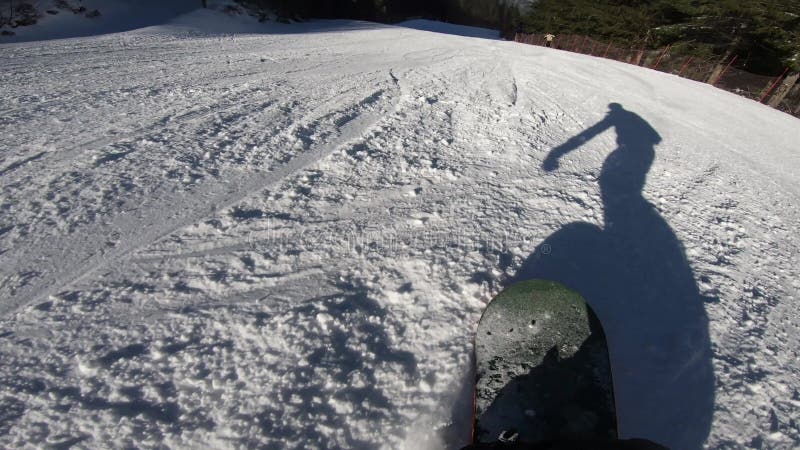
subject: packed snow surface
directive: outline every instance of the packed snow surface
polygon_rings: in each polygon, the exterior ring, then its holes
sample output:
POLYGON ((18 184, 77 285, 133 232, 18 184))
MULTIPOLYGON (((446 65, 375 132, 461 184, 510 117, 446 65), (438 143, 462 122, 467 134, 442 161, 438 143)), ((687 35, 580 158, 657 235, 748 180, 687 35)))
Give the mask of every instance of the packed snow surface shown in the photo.
POLYGON ((161 448, 457 448, 469 439, 472 392, 472 340, 480 314, 491 297, 515 279, 553 278, 579 290, 598 313, 609 339, 621 435, 651 438, 676 449, 795 448, 800 445, 800 381, 798 307, 800 121, 790 116, 709 86, 621 63, 514 43, 358 22, 317 22, 264 28, 263 33, 223 33, 218 14, 214 33, 205 28, 214 12, 202 11, 168 25, 109 36, 0 45, 0 212, 0 447, 161 448))

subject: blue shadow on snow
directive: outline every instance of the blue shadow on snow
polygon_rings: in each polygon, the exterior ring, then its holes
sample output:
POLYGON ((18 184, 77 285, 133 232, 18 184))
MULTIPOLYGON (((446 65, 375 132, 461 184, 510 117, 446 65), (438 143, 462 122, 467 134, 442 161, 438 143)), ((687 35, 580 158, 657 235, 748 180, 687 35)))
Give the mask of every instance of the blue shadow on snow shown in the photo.
POLYGON ((675 449, 701 449, 709 433, 713 411, 715 378, 711 360, 712 354, 705 308, 682 246, 675 234, 653 206, 641 195, 645 179, 655 156, 655 145, 661 141, 660 135, 641 117, 613 102, 605 118, 551 151, 543 163, 545 171, 557 170, 560 157, 579 148, 585 142, 612 127, 617 133, 617 148, 605 159, 599 178, 599 185, 604 206, 604 224, 602 228, 586 222, 571 222, 545 239, 537 250, 527 258, 511 282, 540 278, 556 280, 580 292, 597 314, 606 332, 612 366, 620 437, 645 437, 675 449))

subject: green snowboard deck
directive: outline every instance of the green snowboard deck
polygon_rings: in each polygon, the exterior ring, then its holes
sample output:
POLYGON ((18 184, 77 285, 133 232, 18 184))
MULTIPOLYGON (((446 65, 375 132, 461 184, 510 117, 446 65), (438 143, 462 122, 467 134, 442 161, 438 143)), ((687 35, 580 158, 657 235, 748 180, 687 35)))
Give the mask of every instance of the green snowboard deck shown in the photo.
POLYGON ((543 280, 530 280, 517 283, 505 289, 489 303, 479 322, 475 345, 477 370, 476 374, 474 442, 495 442, 502 431, 514 429, 519 433, 519 441, 532 443, 559 438, 616 438, 616 419, 611 372, 605 335, 596 316, 580 295, 559 283, 543 280))

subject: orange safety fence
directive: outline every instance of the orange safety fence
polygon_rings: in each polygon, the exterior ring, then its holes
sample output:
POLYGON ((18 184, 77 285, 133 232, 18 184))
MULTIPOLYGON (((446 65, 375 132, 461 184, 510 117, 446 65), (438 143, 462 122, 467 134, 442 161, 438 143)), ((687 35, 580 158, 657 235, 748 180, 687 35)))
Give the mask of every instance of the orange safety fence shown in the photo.
MULTIPOLYGON (((780 87, 787 78, 788 69, 780 76, 768 76, 755 74, 733 67, 738 55, 732 55, 725 60, 714 62, 681 53, 669 46, 656 50, 650 50, 633 47, 622 47, 581 35, 556 35, 551 44, 552 48, 615 60, 673 74, 693 80, 707 83, 754 100, 766 103, 775 103, 776 108, 800 118, 800 82, 789 87, 789 93, 783 92, 781 97, 773 97, 780 91, 780 87)), ((514 41, 532 45, 546 46, 546 34, 528 34, 516 33, 514 41)))

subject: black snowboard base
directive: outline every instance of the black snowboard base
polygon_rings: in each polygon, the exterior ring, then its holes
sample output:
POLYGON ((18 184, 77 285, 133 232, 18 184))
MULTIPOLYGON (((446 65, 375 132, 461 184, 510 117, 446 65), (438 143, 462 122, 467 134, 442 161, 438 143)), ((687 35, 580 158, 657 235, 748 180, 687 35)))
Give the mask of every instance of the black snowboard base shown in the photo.
POLYGON ((530 280, 517 283, 505 289, 491 301, 481 317, 475 342, 476 362, 475 416, 472 442, 495 442, 503 431, 515 430, 519 441, 532 443, 555 439, 612 439, 617 437, 612 378, 605 335, 596 316, 580 295, 558 283, 544 280, 530 280))

